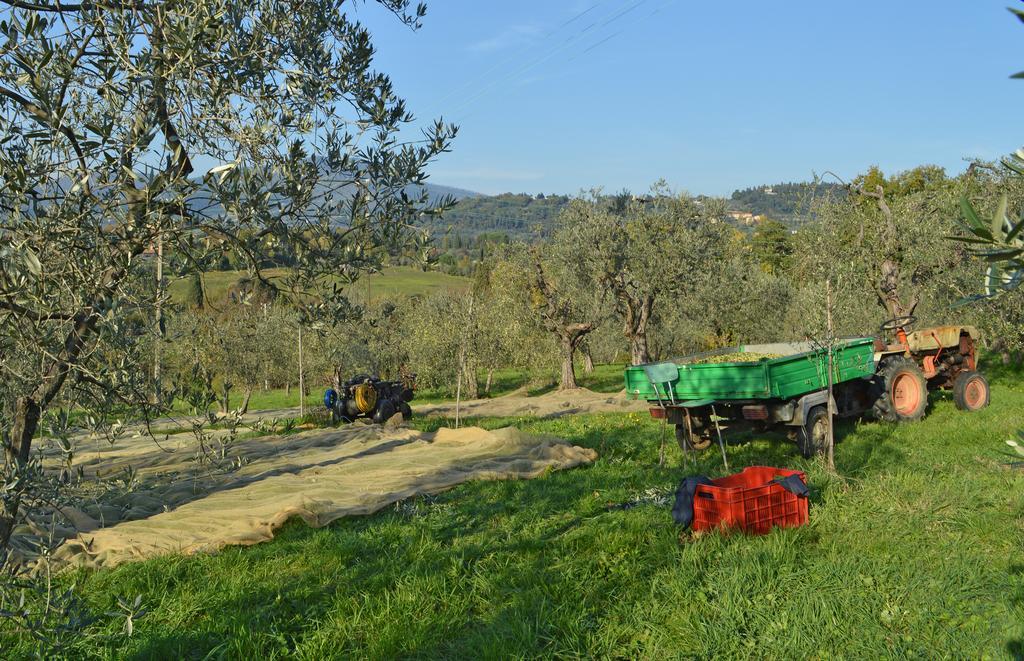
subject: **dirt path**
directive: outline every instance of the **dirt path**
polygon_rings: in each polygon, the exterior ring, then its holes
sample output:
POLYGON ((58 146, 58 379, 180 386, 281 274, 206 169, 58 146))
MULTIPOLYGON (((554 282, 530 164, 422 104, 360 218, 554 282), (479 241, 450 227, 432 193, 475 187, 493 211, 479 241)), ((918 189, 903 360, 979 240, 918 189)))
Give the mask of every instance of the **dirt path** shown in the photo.
MULTIPOLYGON (((525 387, 508 394, 493 398, 462 401, 459 414, 463 417, 500 417, 533 416, 541 418, 552 418, 571 414, 646 410, 647 402, 627 400, 624 390, 617 393, 601 393, 582 388, 571 391, 555 391, 537 396, 527 396, 525 387)), ((298 417, 300 410, 296 407, 251 411, 241 416, 242 425, 252 425, 259 421, 264 423, 298 417)), ((411 406, 416 417, 455 417, 456 403, 452 401, 418 404, 414 399, 411 406)), ((182 414, 153 421, 150 428, 155 432, 165 433, 169 430, 181 430, 207 418, 182 414)), ((142 425, 134 425, 137 429, 142 429, 142 425)), ((323 410, 317 407, 313 410, 323 410)))
MULTIPOLYGON (((532 416, 543 418, 551 418, 575 414, 609 412, 627 412, 647 409, 647 402, 627 400, 624 391, 616 394, 600 393, 582 388, 572 391, 556 391, 533 397, 526 396, 524 389, 497 398, 462 401, 459 414, 464 417, 499 417, 532 416)), ((414 415, 425 417, 437 416, 454 419, 456 407, 455 402, 416 405, 414 400, 413 405, 414 415)))

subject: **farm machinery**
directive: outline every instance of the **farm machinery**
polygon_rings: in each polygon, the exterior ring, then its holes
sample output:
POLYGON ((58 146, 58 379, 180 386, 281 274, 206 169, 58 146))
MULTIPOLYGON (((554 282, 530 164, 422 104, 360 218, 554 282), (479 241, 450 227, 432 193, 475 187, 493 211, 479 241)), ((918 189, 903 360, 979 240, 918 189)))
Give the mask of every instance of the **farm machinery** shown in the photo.
POLYGON ((874 382, 872 413, 878 419, 898 422, 920 420, 924 415, 930 390, 952 390, 957 408, 966 411, 975 411, 987 406, 990 396, 988 381, 977 370, 976 342, 979 337, 978 331, 972 326, 942 326, 910 331, 916 319, 909 316, 890 320, 879 327, 883 337, 875 340, 876 377, 874 382), (894 340, 891 344, 884 338, 891 334, 894 340))
POLYGON ((324 404, 330 411, 334 422, 351 422, 359 418, 365 418, 376 424, 383 424, 398 412, 407 420, 413 416, 409 402, 413 399, 415 387, 415 375, 399 380, 388 381, 363 373, 339 384, 337 389, 329 387, 324 394, 324 404))
POLYGON ((852 417, 869 413, 878 419, 897 422, 919 420, 926 411, 929 389, 951 389, 958 408, 973 412, 989 404, 988 382, 977 370, 976 329, 965 326, 947 326, 911 331, 912 317, 887 321, 880 330, 894 335, 893 341, 869 337, 840 340, 830 350, 814 342, 782 343, 731 347, 689 356, 678 360, 630 367, 625 370, 626 396, 649 401, 651 415, 675 426, 675 438, 683 451, 705 450, 722 430, 786 430, 806 457, 825 449, 829 416, 852 417), (829 370, 832 374, 832 398, 828 396, 829 370))

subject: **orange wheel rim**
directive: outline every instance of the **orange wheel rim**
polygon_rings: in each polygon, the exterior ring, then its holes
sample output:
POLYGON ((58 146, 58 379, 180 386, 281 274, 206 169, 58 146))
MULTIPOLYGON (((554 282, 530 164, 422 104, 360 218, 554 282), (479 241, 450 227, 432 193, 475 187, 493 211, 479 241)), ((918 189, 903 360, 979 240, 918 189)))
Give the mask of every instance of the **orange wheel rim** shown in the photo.
POLYGON ((892 391, 892 399, 895 410, 902 415, 908 415, 914 413, 917 409, 921 401, 921 390, 917 381, 912 374, 903 373, 897 376, 893 382, 892 391))
POLYGON ((980 409, 984 404, 985 390, 979 379, 972 379, 967 385, 964 391, 964 401, 969 409, 980 409))

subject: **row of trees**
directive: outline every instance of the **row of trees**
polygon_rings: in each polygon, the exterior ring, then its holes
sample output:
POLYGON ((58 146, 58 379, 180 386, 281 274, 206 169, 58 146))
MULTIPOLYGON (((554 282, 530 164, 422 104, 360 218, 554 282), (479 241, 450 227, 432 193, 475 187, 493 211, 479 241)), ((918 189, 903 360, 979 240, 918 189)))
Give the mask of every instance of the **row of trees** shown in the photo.
MULTIPOLYGON (((487 272, 500 274, 498 289, 476 289, 477 306, 500 306, 504 323, 517 318, 516 333, 504 335, 514 346, 498 350, 507 357, 525 349, 534 363, 559 364, 561 387, 575 387, 574 367, 583 349, 603 360, 627 358, 634 363, 738 343, 824 337, 826 330, 826 281, 832 281, 836 332, 846 336, 874 334, 883 320, 916 315, 919 325, 968 322, 982 328, 989 345, 1009 361, 1020 361, 1024 351, 1020 292, 1012 291, 970 306, 957 305, 982 290, 987 264, 958 239, 966 236, 961 200, 968 199, 985 213, 994 213, 1004 195, 1012 206, 1024 202, 1021 180, 1004 165, 980 164, 959 177, 948 177, 940 168, 927 166, 886 177, 877 167, 843 186, 841 194, 816 197, 812 209, 819 221, 791 235, 768 222, 747 236, 723 221, 724 202, 673 195, 657 184, 649 197, 622 205, 596 194, 572 202, 561 215, 551 240, 539 245, 512 244, 486 264, 487 272)), ((481 317, 474 333, 494 322, 481 317)), ((500 346, 487 339, 486 348, 500 346)))
MULTIPOLYGON (((813 209, 820 221, 793 233, 771 222, 745 234, 724 221, 724 201, 673 194, 660 183, 644 198, 623 200, 594 193, 571 201, 560 216, 551 238, 541 243, 503 243, 473 262, 474 274, 467 292, 448 292, 376 304, 339 323, 307 328, 309 348, 303 364, 317 386, 330 381, 336 365, 350 373, 362 371, 394 375, 403 367, 419 374, 420 385, 472 397, 488 391, 494 370, 513 367, 534 372, 541 378, 557 377, 562 388, 576 388, 576 367, 591 362, 644 362, 733 344, 824 337, 826 281, 832 281, 835 330, 840 336, 872 335, 887 318, 915 315, 921 324, 971 323, 983 329, 989 346, 1011 361, 1024 356, 1024 294, 1015 291, 968 306, 955 306, 981 290, 987 265, 953 236, 966 237, 960 201, 966 197, 984 213, 995 213, 1004 194, 1009 203, 1024 202, 1024 188, 1006 167, 988 164, 951 179, 940 168, 924 167, 887 177, 875 168, 845 185, 843 195, 819 197, 813 209)), ((242 306, 248 312, 232 312, 218 325, 220 336, 205 360, 220 389, 225 381, 246 392, 256 387, 294 382, 297 371, 295 315, 242 306), (260 371, 239 358, 250 344, 259 344, 265 367, 260 371), (225 334, 235 336, 234 348, 223 348, 225 334), (220 351, 224 368, 218 373, 213 355, 220 351)), ((187 360, 170 371, 178 376, 196 372, 187 360)))

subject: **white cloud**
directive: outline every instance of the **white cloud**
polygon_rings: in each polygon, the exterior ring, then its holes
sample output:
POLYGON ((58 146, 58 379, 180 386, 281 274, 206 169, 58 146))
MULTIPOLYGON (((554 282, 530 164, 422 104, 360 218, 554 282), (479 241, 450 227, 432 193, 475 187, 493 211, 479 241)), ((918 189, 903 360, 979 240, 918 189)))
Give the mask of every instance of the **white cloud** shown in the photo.
POLYGON ((511 26, 490 38, 478 41, 468 46, 468 50, 479 53, 498 51, 532 42, 541 34, 541 27, 530 24, 511 26))

